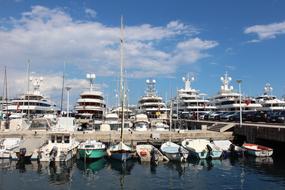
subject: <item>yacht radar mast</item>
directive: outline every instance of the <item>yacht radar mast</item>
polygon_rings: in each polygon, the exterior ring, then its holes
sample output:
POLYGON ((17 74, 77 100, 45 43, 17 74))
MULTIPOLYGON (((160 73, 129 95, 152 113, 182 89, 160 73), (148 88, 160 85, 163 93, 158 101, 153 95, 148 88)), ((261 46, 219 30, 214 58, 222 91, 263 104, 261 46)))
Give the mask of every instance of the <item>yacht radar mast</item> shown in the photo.
POLYGON ((191 90, 192 88, 191 89, 191 84, 195 79, 193 75, 190 79, 190 74, 188 73, 186 78, 184 77, 182 77, 182 79, 185 84, 185 90, 191 90))
POLYGON ((232 79, 233 78, 229 77, 227 72, 226 71, 225 75, 220 78, 222 82, 221 91, 222 92, 229 92, 233 91, 233 86, 229 86, 230 82, 232 79))
POLYGON ((264 89, 264 95, 272 95, 273 88, 271 87, 270 83, 266 83, 264 89))
POLYGON ((33 86, 33 93, 37 95, 40 95, 40 86, 43 81, 43 77, 31 77, 28 79, 32 82, 33 86))
POLYGON ((156 80, 152 79, 151 80, 147 79, 146 82, 147 85, 146 96, 156 96, 156 89, 155 88, 156 80))
POLYGON ((86 76, 87 80, 88 79, 90 83, 90 91, 93 91, 93 83, 96 77, 97 76, 93 73, 91 74, 87 73, 86 76))

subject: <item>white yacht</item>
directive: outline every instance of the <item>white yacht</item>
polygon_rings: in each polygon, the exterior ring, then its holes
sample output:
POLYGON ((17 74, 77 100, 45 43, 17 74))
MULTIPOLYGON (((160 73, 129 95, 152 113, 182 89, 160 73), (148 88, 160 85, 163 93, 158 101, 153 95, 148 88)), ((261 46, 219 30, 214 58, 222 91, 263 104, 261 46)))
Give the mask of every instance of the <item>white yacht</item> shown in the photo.
POLYGON ((217 111, 239 111, 240 107, 244 110, 249 110, 254 111, 261 108, 261 104, 257 103, 255 99, 247 97, 243 97, 242 94, 239 93, 234 90, 233 86, 230 86, 230 81, 231 83, 232 78, 228 76, 227 72, 225 75, 220 78, 222 82, 221 88, 217 95, 211 98, 211 104, 217 107, 217 111), (240 101, 240 95, 241 97, 241 104, 240 101))
POLYGON ((200 113, 212 111, 216 109, 216 107, 210 104, 209 100, 208 100, 203 97, 207 94, 200 93, 199 90, 193 89, 190 84, 194 81, 194 77, 190 77, 189 73, 186 78, 184 76, 182 79, 184 83, 185 84, 184 89, 180 89, 177 91, 177 95, 175 99, 174 101, 173 99, 173 113, 176 113, 178 109, 178 113, 189 113, 187 114, 196 113, 200 113))
POLYGON ((43 95, 41 94, 40 89, 41 84, 43 80, 43 77, 30 77, 30 82, 32 82, 33 87, 33 91, 31 92, 29 91, 25 94, 19 97, 21 98, 12 99, 10 103, 5 109, 4 107, 4 111, 13 114, 21 113, 35 116, 37 115, 54 114, 58 112, 59 108, 53 102, 43 95))
POLYGON ((102 122, 105 111, 105 107, 106 107, 104 100, 103 93, 99 90, 94 88, 94 86, 93 82, 96 78, 95 74, 87 74, 86 76, 87 78, 90 82, 90 86, 89 90, 85 91, 80 94, 80 98, 77 100, 75 108, 78 117, 83 119, 94 120, 96 125, 97 124, 101 124, 102 122))
POLYGON ((256 98, 257 102, 261 104, 263 106, 259 109, 263 111, 267 111, 284 110, 285 108, 285 101, 283 100, 278 99, 276 96, 272 95, 272 93, 273 89, 269 83, 266 83, 266 84, 264 88, 264 93, 256 98))
POLYGON ((163 101, 162 97, 158 96, 156 92, 155 86, 156 82, 155 80, 146 80, 147 88, 147 89, 144 96, 142 97, 141 98, 138 103, 138 111, 141 113, 147 114, 148 118, 151 119, 159 119, 161 118, 166 119, 168 114, 169 110, 166 106, 166 105, 163 101))

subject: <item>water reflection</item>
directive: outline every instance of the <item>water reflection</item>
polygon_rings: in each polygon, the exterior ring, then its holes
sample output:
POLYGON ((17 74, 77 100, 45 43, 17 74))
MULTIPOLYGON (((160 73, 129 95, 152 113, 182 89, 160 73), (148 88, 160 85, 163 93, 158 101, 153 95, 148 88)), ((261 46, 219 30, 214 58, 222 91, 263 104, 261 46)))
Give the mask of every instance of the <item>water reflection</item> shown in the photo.
POLYGON ((205 169, 209 171, 216 165, 221 165, 221 160, 217 159, 213 160, 209 159, 190 159, 189 162, 191 165, 193 169, 195 169, 200 170, 205 169))
POLYGON ((0 169, 5 170, 10 168, 11 166, 11 160, 7 159, 0 159, 0 169))
POLYGON ((74 162, 75 161, 71 160, 67 162, 51 162, 53 163, 45 162, 39 162, 38 165, 38 173, 44 175, 48 175, 48 180, 51 184, 55 184, 59 185, 60 184, 65 184, 69 182, 70 182, 72 174, 72 167, 74 162))
POLYGON ((100 159, 93 162, 85 162, 80 160, 63 163, 56 163, 51 165, 47 162, 37 162, 23 163, 6 160, 0 160, 0 176, 1 184, 8 189, 15 189, 13 183, 21 184, 24 182, 29 184, 20 188, 26 190, 32 185, 31 190, 38 189, 42 184, 46 184, 45 189, 62 189, 68 187, 68 189, 80 189, 85 190, 95 186, 99 189, 145 189, 143 188, 164 189, 170 188, 187 189, 195 188, 202 189, 209 189, 209 187, 216 189, 252 189, 256 186, 260 188, 266 188, 270 186, 274 189, 281 189, 285 187, 285 165, 282 159, 270 158, 241 157, 243 158, 236 158, 217 160, 196 160, 192 159, 187 162, 183 163, 176 162, 160 163, 156 166, 149 163, 141 164, 135 160, 129 160, 125 162, 115 161, 117 160, 100 159))
POLYGON ((186 168, 188 168, 189 167, 189 163, 187 162, 169 162, 165 164, 170 170, 174 170, 178 172, 178 176, 181 177, 184 173, 185 175, 186 168))
POLYGON ((131 170, 132 170, 134 166, 136 161, 134 160, 128 160, 124 162, 123 162, 116 160, 109 160, 109 166, 111 169, 116 171, 120 173, 118 174, 125 175, 129 175, 131 174, 131 170))
POLYGON ((91 161, 87 161, 89 162, 79 159, 81 160, 77 160, 76 165, 77 163, 77 168, 83 171, 84 171, 84 173, 88 175, 89 173, 90 175, 90 172, 94 174, 99 171, 103 169, 105 166, 107 162, 105 158, 102 158, 97 160, 91 161))

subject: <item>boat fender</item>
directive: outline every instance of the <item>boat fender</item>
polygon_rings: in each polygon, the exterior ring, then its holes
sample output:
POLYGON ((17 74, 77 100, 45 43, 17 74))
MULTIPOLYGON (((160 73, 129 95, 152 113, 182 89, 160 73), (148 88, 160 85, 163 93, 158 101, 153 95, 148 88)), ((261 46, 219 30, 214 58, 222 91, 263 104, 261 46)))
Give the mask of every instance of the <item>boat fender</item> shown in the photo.
POLYGON ((140 156, 145 157, 147 155, 147 151, 144 149, 140 151, 140 156))
POLYGON ((212 150, 211 146, 207 144, 206 146, 208 151, 211 152, 212 150))

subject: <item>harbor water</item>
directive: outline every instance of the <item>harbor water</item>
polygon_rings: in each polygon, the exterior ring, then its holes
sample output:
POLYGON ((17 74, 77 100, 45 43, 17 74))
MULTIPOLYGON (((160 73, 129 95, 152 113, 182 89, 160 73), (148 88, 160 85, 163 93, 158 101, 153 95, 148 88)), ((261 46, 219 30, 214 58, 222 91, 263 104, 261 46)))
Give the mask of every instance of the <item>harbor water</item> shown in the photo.
POLYGON ((148 163, 141 163, 135 160, 130 160, 124 163, 103 158, 92 162, 85 162, 82 160, 75 160, 65 163, 51 165, 47 163, 40 163, 36 162, 26 163, 22 163, 6 160, 0 160, 0 189, 42 190, 73 189, 71 190, 100 189, 275 189, 285 189, 285 169, 284 158, 270 157, 266 158, 243 157, 241 158, 232 158, 213 160, 190 160, 185 163, 161 163, 157 166, 152 166, 148 163))

